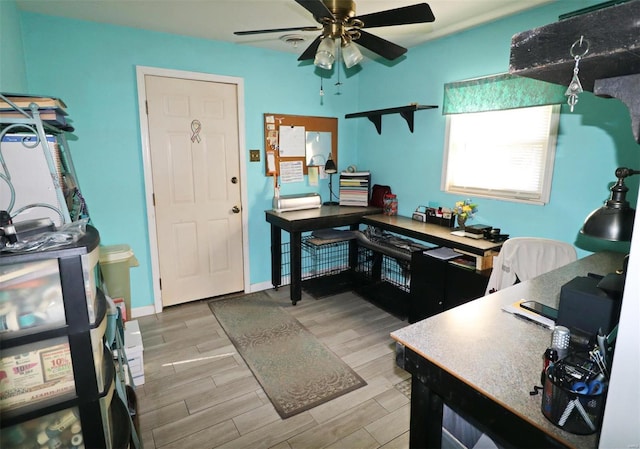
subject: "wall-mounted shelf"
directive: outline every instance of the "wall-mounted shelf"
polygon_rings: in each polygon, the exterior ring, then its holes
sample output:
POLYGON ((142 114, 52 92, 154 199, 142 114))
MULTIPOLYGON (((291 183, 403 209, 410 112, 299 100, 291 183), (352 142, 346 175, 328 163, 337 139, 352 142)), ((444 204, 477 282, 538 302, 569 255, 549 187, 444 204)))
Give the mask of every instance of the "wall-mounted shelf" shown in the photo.
POLYGON ((428 105, 422 105, 412 104, 412 105, 376 110, 346 114, 345 118, 367 117, 375 126, 378 134, 381 134, 382 115, 398 113, 406 120, 410 130, 413 134, 414 126, 414 111, 438 108, 438 106, 428 105))

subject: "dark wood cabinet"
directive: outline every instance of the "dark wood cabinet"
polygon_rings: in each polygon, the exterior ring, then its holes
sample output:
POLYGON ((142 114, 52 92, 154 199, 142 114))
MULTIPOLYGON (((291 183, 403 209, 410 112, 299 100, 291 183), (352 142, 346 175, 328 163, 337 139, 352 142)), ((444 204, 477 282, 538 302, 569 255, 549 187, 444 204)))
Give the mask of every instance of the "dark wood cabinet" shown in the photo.
POLYGON ((458 266, 451 262, 442 260, 426 255, 422 252, 413 252, 411 263, 411 282, 409 314, 408 318, 410 323, 416 322, 480 297, 484 296, 491 270, 478 271, 458 266))

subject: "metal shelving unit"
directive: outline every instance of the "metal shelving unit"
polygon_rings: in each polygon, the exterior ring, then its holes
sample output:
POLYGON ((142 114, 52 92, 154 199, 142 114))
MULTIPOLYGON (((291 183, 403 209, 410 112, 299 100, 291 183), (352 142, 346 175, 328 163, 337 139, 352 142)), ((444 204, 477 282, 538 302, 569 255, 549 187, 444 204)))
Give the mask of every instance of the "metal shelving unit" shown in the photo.
MULTIPOLYGON (((107 311, 107 299, 103 293, 98 254, 99 234, 95 228, 88 225, 77 242, 30 251, 0 246, 0 447, 62 447, 141 448, 142 444, 129 407, 133 384, 125 353, 120 319, 111 320, 107 311), (116 336, 106 340, 110 328, 117 327, 116 336)), ((81 219, 89 218, 87 209, 77 184, 77 179, 65 133, 73 128, 54 126, 42 120, 38 105, 32 102, 27 110, 19 107, 1 93, 0 99, 11 106, 18 117, 0 116, 0 193, 7 192, 0 196, 0 210, 7 210, 14 223, 27 219, 26 210, 43 207, 54 211, 61 225, 76 224, 82 229, 81 219), (29 184, 36 198, 33 202, 15 207, 16 185, 29 184), (55 192, 45 197, 51 202, 41 204, 37 199, 41 192, 32 185, 48 174, 47 187, 55 192), (29 162, 21 161, 22 156, 36 159, 43 171, 34 174, 29 162), (12 165, 7 163, 6 141, 12 142, 12 165), (38 152, 27 156, 29 149, 38 152), (70 189, 69 178, 76 188, 70 189), (22 170, 11 172, 16 166, 22 170)))
POLYGON ((4 95, 0 93, 0 100, 12 106, 14 111, 21 117, 0 117, 0 183, 7 183, 10 196, 8 204, 0 204, 0 210, 7 210, 15 221, 20 221, 20 214, 31 208, 42 207, 53 210, 60 218, 59 226, 83 218, 88 218, 88 212, 77 184, 77 176, 70 153, 65 131, 73 129, 69 127, 60 128, 47 123, 41 119, 38 104, 32 103, 28 111, 19 107, 4 95), (3 155, 3 143, 7 136, 28 134, 32 139, 21 141, 25 151, 36 148, 40 148, 50 174, 57 204, 34 202, 15 209, 14 204, 16 193, 12 180, 16 175, 8 165, 3 155), (72 186, 65 196, 65 181, 62 176, 68 177, 68 181, 72 186), (55 136, 55 146, 51 141, 47 136, 55 136))

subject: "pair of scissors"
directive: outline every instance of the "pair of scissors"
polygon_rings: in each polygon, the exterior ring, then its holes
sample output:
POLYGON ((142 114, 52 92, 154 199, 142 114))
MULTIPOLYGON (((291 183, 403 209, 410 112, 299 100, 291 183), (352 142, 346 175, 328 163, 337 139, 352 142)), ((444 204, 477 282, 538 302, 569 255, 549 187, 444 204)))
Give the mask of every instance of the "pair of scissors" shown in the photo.
POLYGON ((577 394, 588 395, 597 395, 602 393, 604 386, 602 382, 598 380, 593 380, 589 382, 577 382, 573 384, 571 390, 577 394))

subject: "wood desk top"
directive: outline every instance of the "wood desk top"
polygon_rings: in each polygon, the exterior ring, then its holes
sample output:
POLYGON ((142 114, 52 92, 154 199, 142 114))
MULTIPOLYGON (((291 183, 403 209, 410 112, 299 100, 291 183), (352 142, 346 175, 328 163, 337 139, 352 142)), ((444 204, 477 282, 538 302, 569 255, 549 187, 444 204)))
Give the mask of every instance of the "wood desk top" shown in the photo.
POLYGON ((559 301, 560 287, 575 277, 584 276, 590 272, 603 275, 611 273, 622 266, 623 253, 603 252, 594 254, 540 276, 470 302, 391 333, 392 338, 422 357, 502 406, 567 446, 582 449, 595 448, 597 444, 597 435, 582 436, 569 433, 556 427, 543 416, 540 410, 541 395, 530 396, 529 392, 535 385, 539 385, 542 357, 551 340, 551 330, 520 319, 502 310, 503 306, 511 304, 521 299, 534 300, 557 309, 559 301))
POLYGON ((371 214, 376 214, 381 212, 381 208, 369 207, 331 206, 324 205, 319 208, 280 212, 273 210, 266 210, 266 221, 283 229, 289 231, 307 231, 332 227, 350 225, 358 223, 363 216, 371 214))
POLYGON ((438 225, 431 223, 420 222, 404 216, 390 216, 381 214, 364 216, 361 223, 375 226, 413 238, 433 243, 437 245, 454 247, 477 255, 485 255, 486 252, 494 250, 498 251, 503 242, 497 243, 482 239, 476 239, 458 236, 451 234, 452 229, 447 227, 438 225))

